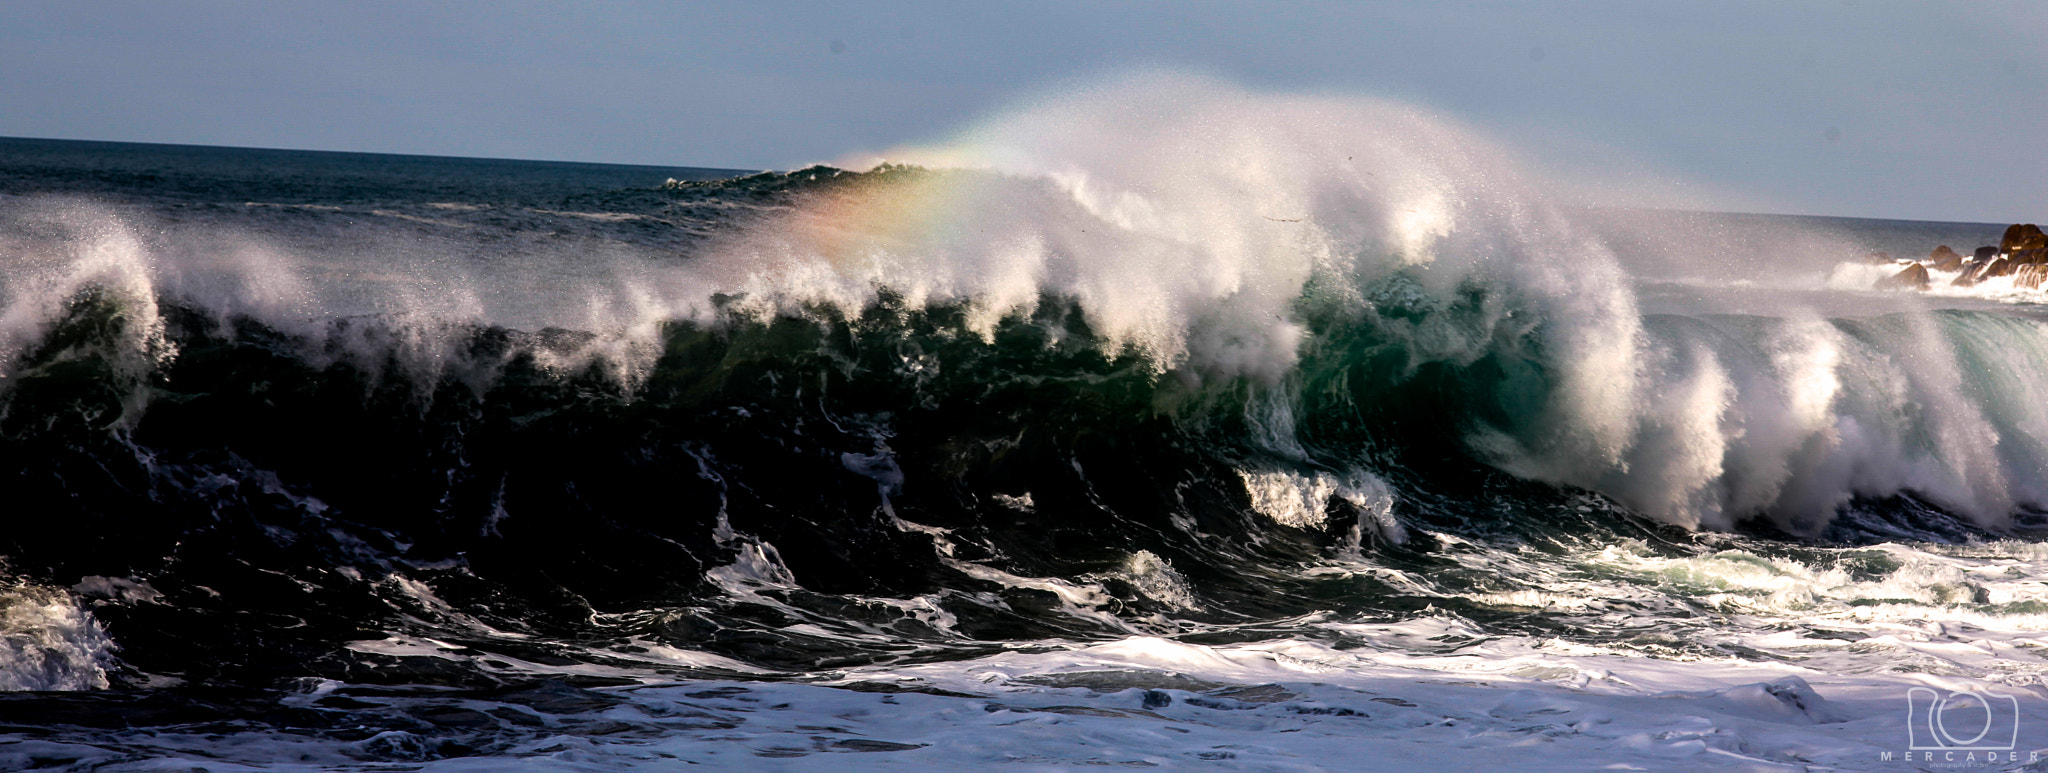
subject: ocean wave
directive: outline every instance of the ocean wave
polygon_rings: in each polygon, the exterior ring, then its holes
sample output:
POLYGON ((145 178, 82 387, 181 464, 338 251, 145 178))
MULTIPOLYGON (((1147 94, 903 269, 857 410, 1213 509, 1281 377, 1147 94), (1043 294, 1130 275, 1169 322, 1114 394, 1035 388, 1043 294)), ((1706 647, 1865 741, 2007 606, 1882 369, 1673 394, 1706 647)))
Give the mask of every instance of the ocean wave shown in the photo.
MULTIPOLYGON (((43 514, 0 537, 11 568, 46 578, 120 578, 157 595, 109 597, 98 611, 129 645, 115 680, 149 676, 489 682, 525 668, 800 670, 961 658, 1010 642, 1218 633, 1324 613, 1397 616, 1440 608, 1520 631, 1569 628, 1516 610, 1592 603, 1529 580, 1550 570, 1471 546, 1522 539, 1561 550, 1631 538, 1657 546, 1638 575, 1740 586, 1738 556, 1698 555, 1724 532, 1855 541, 1983 538, 2031 527, 2047 497, 2048 415, 2038 406, 2048 333, 2037 319, 1985 309, 1829 314, 1742 284, 1769 309, 1652 310, 1642 289, 1652 278, 1593 223, 1473 132, 1393 102, 1248 93, 1210 83, 1152 76, 1048 101, 867 172, 816 168, 633 192, 637 207, 673 207, 709 233, 679 256, 655 248, 676 241, 549 241, 391 232, 357 243, 339 211, 272 233, 273 216, 158 229, 148 215, 74 201, 38 200, 9 209, 0 286, 0 457, 10 507, 43 514), (143 634, 177 610, 207 619, 143 634)), ((510 229, 594 218, 527 207, 510 229)), ((668 227, 639 208, 603 223, 668 227)), ((512 217, 433 203, 434 217, 512 217)))

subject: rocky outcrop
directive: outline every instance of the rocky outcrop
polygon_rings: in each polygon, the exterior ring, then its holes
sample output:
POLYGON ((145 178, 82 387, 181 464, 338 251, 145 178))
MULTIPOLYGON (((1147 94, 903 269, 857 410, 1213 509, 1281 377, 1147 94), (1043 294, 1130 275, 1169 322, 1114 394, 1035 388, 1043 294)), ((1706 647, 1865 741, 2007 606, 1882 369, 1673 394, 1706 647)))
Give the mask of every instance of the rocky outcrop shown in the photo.
MULTIPOLYGON (((2037 271, 2048 265, 2048 249, 2030 249, 1992 259, 1988 264, 1983 264, 1981 269, 1966 269, 1954 284, 1966 286, 1987 280, 2007 276, 2018 277, 2031 269, 2037 271)), ((2033 287, 2040 285, 2040 279, 2031 279, 2032 284, 2021 285, 2019 280, 2015 281, 2016 286, 2033 287)))
POLYGON ((1923 264, 1930 270, 1946 272, 1953 272, 1961 269, 1965 258, 1947 245, 1942 245, 1935 248, 1923 264))
MULTIPOLYGON (((2037 289, 2048 287, 2048 236, 2036 224, 2013 224, 2005 230, 1999 246, 1980 246, 1967 258, 1947 245, 1937 246, 1924 261, 1915 262, 1875 283, 1875 290, 1925 290, 1931 286, 1931 271, 1955 272, 1956 276, 1950 281, 1951 286, 1968 287, 1987 280, 2011 276, 2016 289, 2037 289)), ((1870 257, 1873 261, 1884 253, 1872 253, 1870 257)))
POLYGON ((1975 285, 1982 279, 1982 275, 1991 263, 1986 260, 1975 260, 1970 263, 1966 264, 1956 278, 1950 282, 1952 286, 1961 287, 1967 287, 1975 285))
POLYGON ((1958 276, 1950 283, 1954 286, 1965 287, 1974 285, 1983 279, 1987 269, 2000 255, 1998 247, 1986 245, 1978 247, 1963 265, 1958 276))
POLYGON ((2013 224, 2006 229, 2001 242, 2000 251, 2005 254, 2012 255, 2024 250, 2037 249, 2048 249, 2048 234, 2044 234, 2040 227, 2034 224, 2013 224))
POLYGON ((1982 281, 1994 278, 2010 275, 2015 267, 2012 261, 2005 257, 1999 257, 1991 261, 1977 276, 1977 281, 1982 281))
POLYGON ((1875 289, 1884 290, 1927 290, 1932 283, 1927 267, 1919 263, 1913 263, 1896 274, 1880 280, 1875 284, 1875 289))

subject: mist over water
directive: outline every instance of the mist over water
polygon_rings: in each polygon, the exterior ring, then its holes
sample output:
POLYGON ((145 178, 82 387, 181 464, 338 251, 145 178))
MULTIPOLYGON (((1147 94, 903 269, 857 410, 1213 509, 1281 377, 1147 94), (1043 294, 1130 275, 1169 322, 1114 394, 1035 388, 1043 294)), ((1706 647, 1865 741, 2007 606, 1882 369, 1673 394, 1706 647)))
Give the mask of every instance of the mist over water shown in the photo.
MULTIPOLYGON (((0 546, 20 589, 0 599, 7 685, 70 690, 325 680, 306 702, 353 684, 506 689, 538 674, 600 687, 669 679, 838 679, 864 668, 973 690, 946 663, 1016 664, 1015 652, 1088 652, 1133 668, 1238 669, 1249 651, 1348 664, 1356 647, 1420 657, 1443 640, 1485 642, 1504 663, 1561 640, 1615 656, 1783 661, 1821 647, 1851 670, 1940 648, 1897 631, 1944 615, 2006 638, 2037 622, 2035 546, 2021 541, 2048 500, 2048 337, 2035 292, 1995 283, 1919 294, 1870 290, 1889 270, 1866 255, 1995 242, 1997 227, 1588 208, 1478 133, 1409 105, 1349 96, 1264 94, 1209 80, 1150 74, 1064 94, 994 117, 941 146, 895 150, 873 168, 615 181, 535 168, 465 192, 467 168, 421 159, 377 173, 331 158, 274 180, 223 150, 159 187, 50 172, 52 193, 0 196, 0 470, 23 522, 0 546), (1843 627, 1835 640, 1769 638, 1802 615, 1843 627)), ((989 683, 1073 690, 1057 657, 989 683)), ((430 758, 383 735, 349 740, 351 759, 430 758)))

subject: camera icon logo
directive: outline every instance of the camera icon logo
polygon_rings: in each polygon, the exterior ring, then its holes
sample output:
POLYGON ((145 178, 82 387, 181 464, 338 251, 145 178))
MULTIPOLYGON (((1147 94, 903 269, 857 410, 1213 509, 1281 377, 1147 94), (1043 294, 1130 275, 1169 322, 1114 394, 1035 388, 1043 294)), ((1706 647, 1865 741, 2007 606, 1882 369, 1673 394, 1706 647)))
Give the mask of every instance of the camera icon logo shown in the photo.
POLYGON ((1945 695, 1929 687, 1913 687, 1907 691, 1909 749, 1916 751, 2007 752, 2016 748, 2019 720, 2019 704, 2015 696, 1972 688, 1950 691, 1945 695))

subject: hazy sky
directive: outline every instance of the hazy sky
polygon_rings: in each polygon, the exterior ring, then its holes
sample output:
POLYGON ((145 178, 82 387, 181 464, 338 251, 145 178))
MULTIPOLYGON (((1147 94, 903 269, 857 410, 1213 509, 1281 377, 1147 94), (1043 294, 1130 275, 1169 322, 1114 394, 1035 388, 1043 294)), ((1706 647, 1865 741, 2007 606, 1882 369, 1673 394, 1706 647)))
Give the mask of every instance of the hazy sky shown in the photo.
POLYGON ((1349 93, 1410 101, 1473 125, 1522 152, 1532 165, 1573 185, 1603 180, 1631 199, 1753 210, 1928 219, 2048 220, 2048 2, 1966 3, 1848 1, 1455 3, 919 2, 770 3, 131 2, 13 0, 0 5, 0 135, 778 169, 950 136, 976 119, 1027 97, 1135 68, 1187 69, 1264 90, 1349 93))

